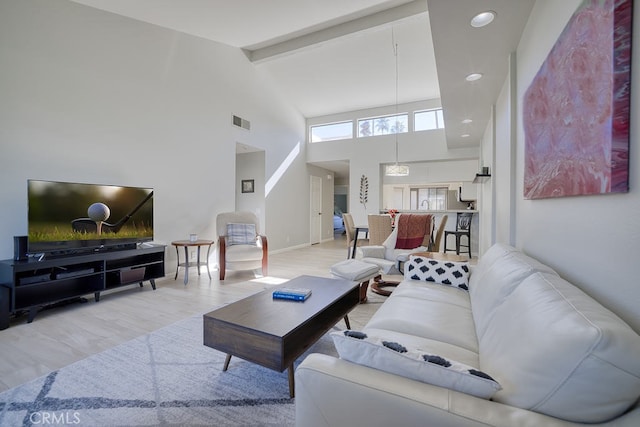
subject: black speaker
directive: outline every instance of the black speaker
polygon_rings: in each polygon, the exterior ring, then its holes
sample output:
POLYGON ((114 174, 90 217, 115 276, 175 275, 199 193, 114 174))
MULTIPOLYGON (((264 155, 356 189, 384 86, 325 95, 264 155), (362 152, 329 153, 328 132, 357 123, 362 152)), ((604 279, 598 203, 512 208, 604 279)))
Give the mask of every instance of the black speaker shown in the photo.
POLYGON ((27 252, 28 236, 14 236, 14 260, 27 260, 27 252))

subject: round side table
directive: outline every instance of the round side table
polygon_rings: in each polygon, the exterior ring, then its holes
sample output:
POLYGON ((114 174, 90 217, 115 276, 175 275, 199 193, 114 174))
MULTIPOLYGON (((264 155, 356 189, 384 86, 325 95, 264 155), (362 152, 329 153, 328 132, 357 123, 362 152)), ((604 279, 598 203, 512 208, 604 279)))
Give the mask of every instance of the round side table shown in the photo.
POLYGON ((200 255, 201 251, 201 247, 206 246, 207 248, 207 253, 205 265, 206 265, 209 278, 211 281, 211 276, 208 263, 211 246, 214 244, 214 240, 204 240, 200 239, 195 241, 187 240, 183 240, 173 241, 171 244, 176 247, 177 261, 176 271, 174 279, 175 281, 177 279, 179 267, 184 267, 185 271, 184 276, 184 284, 188 284, 188 275, 189 267, 197 267, 198 275, 200 275, 200 271, 201 259, 200 255), (197 247, 197 262, 189 262, 189 247, 197 247), (184 248, 185 261, 181 263, 180 260, 179 250, 180 246, 184 248))

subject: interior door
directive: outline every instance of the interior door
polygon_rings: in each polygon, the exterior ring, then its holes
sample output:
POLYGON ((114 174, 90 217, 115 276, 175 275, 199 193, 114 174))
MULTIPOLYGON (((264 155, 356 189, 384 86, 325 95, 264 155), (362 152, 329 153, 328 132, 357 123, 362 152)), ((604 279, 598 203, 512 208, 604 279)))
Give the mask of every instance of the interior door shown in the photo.
POLYGON ((310 215, 310 244, 316 244, 321 241, 322 231, 322 177, 311 176, 310 187, 310 198, 311 202, 310 215))

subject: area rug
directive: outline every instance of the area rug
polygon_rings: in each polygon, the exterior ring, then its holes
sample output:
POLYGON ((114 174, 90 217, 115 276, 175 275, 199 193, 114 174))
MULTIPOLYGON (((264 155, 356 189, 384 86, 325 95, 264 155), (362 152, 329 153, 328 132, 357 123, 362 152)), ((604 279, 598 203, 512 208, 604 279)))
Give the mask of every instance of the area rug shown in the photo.
MULTIPOLYGON (((234 357, 227 371, 222 371, 225 354, 203 345, 202 315, 196 315, 65 367, 48 375, 6 391, 0 394, 0 426, 65 425, 90 426, 294 426, 294 400, 289 397, 287 371, 279 373, 234 357)), ((311 352, 337 355, 329 335, 325 335, 296 362, 295 367, 311 352)), ((344 328, 342 321, 334 329, 344 328)))

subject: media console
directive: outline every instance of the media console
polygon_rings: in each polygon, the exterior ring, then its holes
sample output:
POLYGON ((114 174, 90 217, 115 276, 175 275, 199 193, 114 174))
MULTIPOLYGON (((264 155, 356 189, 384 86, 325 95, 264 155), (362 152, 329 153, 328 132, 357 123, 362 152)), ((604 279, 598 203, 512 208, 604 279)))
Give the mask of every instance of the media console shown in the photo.
POLYGON ((152 287, 155 291, 155 279, 164 276, 165 245, 154 245, 133 249, 99 252, 54 258, 38 261, 34 259, 19 261, 10 259, 0 261, 0 329, 7 325, 10 314, 29 310, 28 323, 32 322, 39 310, 45 306, 93 293, 97 303, 101 292, 138 282, 142 288, 144 281, 150 281, 152 287))

